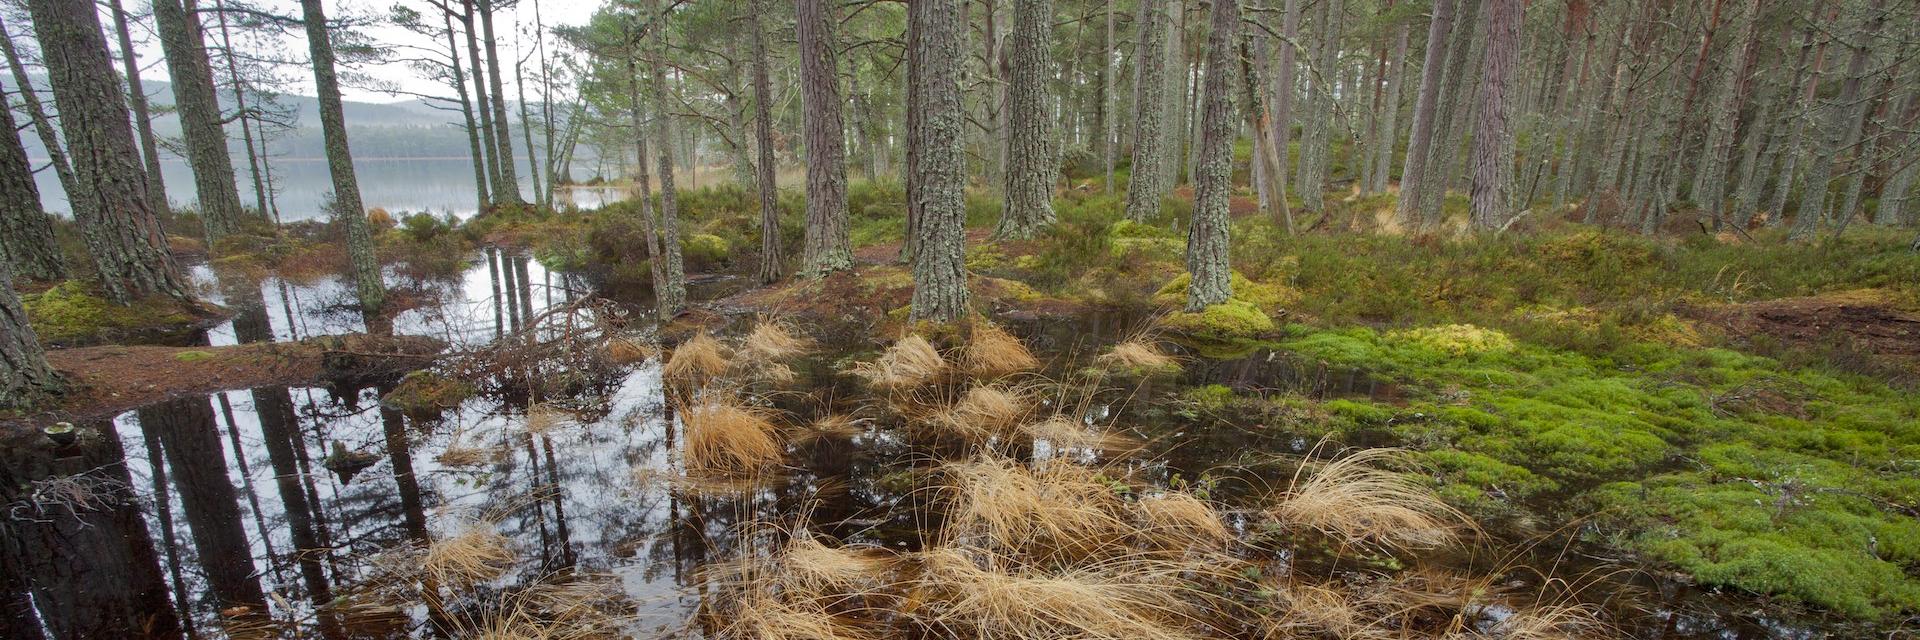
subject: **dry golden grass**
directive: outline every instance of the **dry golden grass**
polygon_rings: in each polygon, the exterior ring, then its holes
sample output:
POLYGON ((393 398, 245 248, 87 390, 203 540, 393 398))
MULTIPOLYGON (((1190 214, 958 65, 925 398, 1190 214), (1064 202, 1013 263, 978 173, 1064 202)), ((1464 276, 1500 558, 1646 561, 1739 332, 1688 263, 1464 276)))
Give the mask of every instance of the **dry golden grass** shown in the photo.
POLYGON ((776 436, 778 429, 770 420, 770 413, 764 409, 748 406, 732 395, 708 394, 693 405, 680 409, 680 415, 686 426, 682 455, 685 468, 691 473, 728 475, 753 472, 778 462, 784 457, 785 449, 776 436))
POLYGON ((925 623, 934 628, 951 630, 954 637, 997 638, 1064 638, 1153 639, 1200 637, 1192 631, 1201 625, 1202 614, 1187 596, 1195 594, 1178 577, 1193 568, 1189 565, 1134 558, 1060 571, 1017 569, 1005 572, 982 567, 1007 566, 1012 561, 977 550, 945 547, 922 553, 923 571, 915 590, 938 598, 929 608, 925 623))
POLYGON ((854 369, 854 373, 868 380, 870 384, 883 389, 905 389, 919 386, 932 381, 946 371, 948 364, 940 354, 924 337, 911 335, 899 340, 873 362, 859 364, 854 369))
POLYGON ((470 467, 486 465, 497 461, 501 458, 502 450, 497 447, 466 446, 456 442, 450 444, 439 454, 435 457, 435 461, 442 465, 452 467, 470 467))
POLYGON ((707 333, 703 332, 675 347, 663 368, 663 375, 669 378, 679 380, 695 380, 716 377, 725 373, 730 366, 724 347, 707 333))
POLYGON ((1146 337, 1136 337, 1115 345, 1111 350, 1095 359, 1097 363, 1111 370, 1141 373, 1154 373, 1178 370, 1180 366, 1178 360, 1167 354, 1146 337))
POLYGON ((987 455, 965 462, 947 464, 943 467, 951 497, 947 535, 954 540, 1006 551, 1029 551, 1045 555, 1063 554, 1074 557, 1124 551, 1115 547, 1134 529, 1125 518, 1125 504, 1108 483, 1099 480, 1095 471, 1074 465, 1056 464, 1037 472, 1004 457, 987 455))
POLYGON ((981 320, 973 323, 969 342, 962 355, 961 364, 969 374, 984 378, 996 378, 1011 374, 1037 369, 1040 363, 1019 339, 994 324, 981 320))
POLYGON ((1195 545, 1216 548, 1230 543, 1236 539, 1233 533, 1226 527, 1220 514, 1207 502, 1184 492, 1170 492, 1141 498, 1136 504, 1144 523, 1139 532, 1142 537, 1166 548, 1178 548, 1195 545))
POLYGON ((1610 629, 1600 618, 1600 611, 1592 605, 1547 605, 1524 608, 1514 612, 1493 627, 1492 635, 1503 640, 1568 640, 1578 638, 1595 638, 1611 636, 1610 629))
POLYGON ((781 322, 762 318, 743 341, 738 351, 739 355, 756 360, 769 361, 780 361, 805 353, 810 347, 810 342, 804 338, 796 336, 781 322))
POLYGON ((891 559, 883 549, 867 548, 828 547, 810 536, 800 535, 789 542, 779 556, 779 580, 786 588, 817 597, 850 593, 879 586, 883 582, 891 564, 891 559))
POLYGON ((958 402, 933 416, 932 421, 946 431, 970 440, 983 442, 999 436, 1004 436, 1011 432, 1025 412, 1028 400, 1019 392, 998 386, 976 386, 969 389, 958 402))
POLYGON ((577 423, 577 416, 567 410, 545 403, 528 406, 524 429, 527 433, 537 435, 544 435, 563 427, 577 423))
POLYGON ((455 588, 461 588, 493 580, 504 574, 516 560, 508 539, 496 531, 490 523, 481 522, 469 525, 457 535, 436 541, 429 545, 420 560, 420 570, 437 584, 455 588))
POLYGON ((1434 493, 1408 476, 1375 466, 1397 462, 1403 454, 1399 449, 1380 448, 1363 450, 1326 465, 1302 483, 1297 476, 1293 487, 1270 512, 1285 524, 1316 530, 1348 543, 1374 545, 1402 550, 1438 546, 1457 540, 1459 526, 1471 526, 1468 517, 1441 501, 1434 493))
POLYGON ((590 576, 566 582, 538 584, 513 593, 505 593, 483 614, 477 624, 455 622, 457 637, 485 640, 583 640, 623 637, 622 632, 630 620, 630 606, 616 581, 606 577, 590 576))
POLYGON ((1057 414, 1044 420, 1025 424, 1019 429, 1023 434, 1037 441, 1044 441, 1059 449, 1083 449, 1097 451, 1116 451, 1131 448, 1135 443, 1123 436, 1086 424, 1069 416, 1057 414))
POLYGON ((620 364, 631 364, 644 361, 657 355, 655 348, 639 339, 630 337, 616 337, 609 340, 605 348, 607 357, 610 361, 620 364))
POLYGON ((821 440, 845 440, 859 435, 865 431, 860 422, 845 414, 827 414, 795 430, 790 439, 797 444, 808 443, 821 440))
POLYGON ((762 640, 862 640, 873 636, 854 624, 836 617, 820 602, 809 600, 786 602, 755 589, 742 598, 726 618, 724 625, 717 637, 762 640))

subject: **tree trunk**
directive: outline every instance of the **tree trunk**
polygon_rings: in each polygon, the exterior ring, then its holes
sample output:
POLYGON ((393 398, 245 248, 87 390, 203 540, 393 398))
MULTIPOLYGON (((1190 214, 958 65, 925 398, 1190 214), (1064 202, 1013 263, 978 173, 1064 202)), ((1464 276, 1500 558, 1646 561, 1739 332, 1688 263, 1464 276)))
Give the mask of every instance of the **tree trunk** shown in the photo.
POLYGON ((334 56, 322 0, 300 0, 318 96, 319 112, 334 197, 334 214, 346 228, 347 245, 357 297, 363 315, 370 318, 379 314, 384 303, 385 286, 381 278, 380 266, 375 256, 368 220, 362 202, 348 141, 334 56))
POLYGON ((652 53, 656 62, 653 66, 651 82, 653 103, 655 107, 654 134, 659 148, 657 154, 661 199, 658 224, 663 261, 662 272, 666 279, 665 291, 656 291, 656 298, 662 321, 669 319, 684 310, 686 302, 686 286, 680 239, 677 196, 674 180, 673 148, 675 137, 664 73, 665 29, 659 25, 666 15, 660 11, 659 0, 648 0, 647 9, 655 24, 651 36, 652 53))
POLYGON ((1391 181, 1393 151, 1397 149, 1399 107, 1404 86, 1408 80, 1407 63, 1409 44, 1409 26, 1403 23, 1396 28, 1395 46, 1390 60, 1391 68, 1388 72, 1386 96, 1379 115, 1381 124, 1372 162, 1374 168, 1372 173, 1373 181, 1368 190, 1375 193, 1386 193, 1391 181))
POLYGON ((11 74, 20 89, 20 94, 32 127, 49 156, 49 163, 55 172, 64 193, 68 195, 69 203, 75 214, 76 220, 93 215, 91 211, 98 206, 92 202, 91 194, 81 189, 62 141, 56 132, 52 121, 43 105, 10 35, 0 22, 0 51, 4 51, 11 74))
POLYGON ((1342 0, 1327 0, 1323 4, 1312 52, 1314 72, 1310 75, 1303 105, 1303 130, 1300 148, 1296 189, 1304 210, 1311 212, 1322 212, 1325 204, 1324 195, 1329 168, 1333 133, 1341 128, 1337 121, 1333 83, 1338 71, 1335 67, 1338 58, 1340 22, 1344 9, 1342 0))
POLYGON ((12 270, 7 261, 0 261, 0 409, 26 409, 32 407, 40 398, 56 395, 65 388, 60 377, 48 364, 36 333, 31 326, 14 288, 12 270))
MULTIPOLYGON (((483 31, 487 62, 485 76, 492 105, 492 122, 494 126, 495 155, 498 159, 499 177, 495 184, 494 202, 504 205, 517 205, 525 203, 520 194, 514 162, 509 121, 505 104, 501 67, 493 24, 493 0, 479 0, 477 8, 483 31)), ((480 70, 476 67, 476 75, 480 75, 480 70)))
MULTIPOLYGON (((30 161, 18 135, 5 135, 0 145, 0 262, 10 266, 15 277, 54 282, 68 275, 53 230, 52 219, 43 209, 30 161)), ((0 125, 6 131, 18 131, 11 109, 0 108, 0 125)))
POLYGON ((139 168, 127 104, 112 64, 93 3, 83 0, 34 0, 28 4, 59 109, 66 140, 76 160, 74 168, 76 188, 68 194, 85 193, 87 207, 76 201, 76 216, 108 296, 123 304, 148 295, 162 295, 185 301, 193 299, 173 259, 146 194, 144 172, 139 168))
POLYGON ((191 0, 184 5, 181 0, 153 0, 153 10, 164 51, 188 158, 194 177, 199 211, 210 250, 214 250, 218 240, 236 231, 243 215, 215 88, 202 27, 191 0))
POLYGON ((469 98, 464 70, 460 58, 460 52, 452 22, 453 15, 449 12, 443 12, 443 22, 446 29, 450 66, 468 140, 470 156, 475 176, 477 212, 484 213, 490 208, 490 195, 486 157, 482 149, 481 126, 476 120, 473 105, 469 98))
MULTIPOLYGON (((1866 102, 1859 97, 1874 53, 1869 45, 1885 20, 1884 0, 1871 0, 1858 30, 1843 42, 1853 49, 1840 92, 1834 101, 1825 107, 1830 121, 1817 134, 1818 151, 1809 164, 1807 178, 1799 208, 1789 238, 1802 239, 1812 234, 1826 219, 1827 199, 1834 163, 1841 152, 1857 144, 1866 111, 1866 102)), ((1850 212, 1837 212, 1841 218, 1850 212)))
POLYGON ((1762 7, 1759 0, 1746 0, 1742 13, 1734 22, 1732 38, 1728 43, 1726 51, 1733 55, 1732 59, 1724 61, 1714 79, 1706 115, 1707 127, 1697 174, 1692 189, 1692 198, 1700 208, 1717 222, 1723 218, 1728 166, 1732 153, 1739 108, 1741 77, 1748 69, 1747 58, 1754 29, 1762 7))
MULTIPOLYGON (((658 309, 658 301, 669 286, 663 266, 665 258, 661 244, 652 202, 650 179, 647 162, 648 157, 647 136, 640 94, 640 75, 636 58, 629 58, 627 67, 631 125, 636 154, 635 192, 638 196, 642 229, 647 243, 646 247, 652 284, 658 309)), ((662 317, 663 322, 668 318, 662 317)))
POLYGON ((549 203, 544 200, 539 161, 539 155, 536 151, 533 142, 534 121, 528 116, 528 104, 524 82, 524 64, 515 64, 516 93, 519 99, 518 109, 523 140, 527 150, 529 176, 537 207, 544 209, 550 209, 549 203))
POLYGON ((1013 0, 1012 28, 1007 49, 1010 83, 1006 108, 1007 134, 1007 165, 1004 186, 1006 204, 995 232, 996 237, 1026 239, 1055 221, 1052 200, 1058 164, 1054 157, 1055 135, 1047 91, 1047 78, 1051 76, 1051 34, 1053 7, 1050 0, 1013 0))
POLYGON ((908 5, 909 82, 917 87, 907 110, 921 114, 919 125, 909 134, 908 144, 918 152, 908 180, 916 186, 914 197, 918 200, 917 247, 912 257, 915 288, 911 303, 912 319, 952 323, 968 311, 967 273, 964 262, 964 161, 961 144, 965 132, 959 83, 962 63, 960 2, 956 0, 918 0, 908 5))
POLYGON ((1488 31, 1481 73, 1480 101, 1472 151, 1473 179, 1471 185, 1472 226, 1478 231, 1491 231, 1501 227, 1512 217, 1514 144, 1512 124, 1509 117, 1509 85, 1517 59, 1518 38, 1523 9, 1522 0, 1487 0, 1489 7, 1488 31))
MULTIPOLYGON (((802 96, 805 122, 805 144, 807 151, 807 218, 801 273, 813 278, 853 267, 849 230, 845 149, 845 126, 842 119, 831 14, 822 0, 796 0, 797 32, 801 61, 802 96)), ((763 218, 763 227, 777 223, 777 217, 763 218)), ((765 61, 757 58, 758 63, 764 69, 765 61)), ((760 74, 756 74, 756 91, 760 74)))
POLYGON ((166 193, 158 152, 158 147, 149 115, 149 105, 141 77, 138 56, 133 46, 128 25, 128 16, 122 7, 122 0, 111 0, 110 4, 128 86, 134 125, 146 175, 146 182, 150 206, 155 212, 166 211, 170 205, 166 193))
POLYGON ((490 189, 489 200, 494 204, 504 204, 507 202, 496 197, 502 188, 501 160, 497 155, 498 137, 488 97, 485 66, 480 54, 477 14, 473 0, 461 0, 463 12, 461 18, 473 83, 473 98, 479 121, 484 152, 483 160, 486 167, 490 189))
MULTIPOLYGON (((771 104, 773 99, 769 75, 769 65, 765 30, 758 9, 750 13, 753 32, 752 73, 755 108, 755 143, 758 153, 756 168, 756 182, 760 203, 761 225, 761 263, 758 276, 764 284, 777 281, 783 270, 784 258, 781 243, 777 205, 777 190, 775 161, 772 145, 772 125, 771 104)), ((812 167, 809 167, 809 191, 812 187, 812 167)), ((810 155, 814 150, 809 146, 810 155)))
POLYGON ((1460 150, 1473 104, 1471 100, 1475 79, 1468 66, 1484 37, 1481 32, 1485 25, 1477 16, 1484 2, 1468 2, 1463 7, 1458 25, 1463 28, 1454 35, 1462 36, 1451 41, 1448 50, 1437 134, 1429 151, 1430 156, 1427 161, 1427 175, 1419 204, 1425 228, 1438 228, 1444 221, 1445 213, 1443 207, 1445 195, 1453 186, 1462 155, 1460 150))
MULTIPOLYGON (((1293 107, 1297 90, 1297 63, 1299 27, 1302 12, 1300 0, 1286 0, 1282 16, 1282 37, 1277 44, 1278 53, 1275 78, 1272 85, 1273 99, 1271 144, 1279 161, 1270 180, 1283 188, 1290 179, 1289 163, 1291 154, 1290 143, 1293 125, 1293 107)), ((1288 228, 1292 227, 1291 209, 1286 210, 1288 228)), ((1280 201, 1284 204, 1286 198, 1282 196, 1280 201)))
POLYGON ((1806 150, 1806 142, 1804 138, 1825 60, 1825 42, 1816 44, 1816 35, 1820 29, 1820 24, 1810 23, 1803 31, 1800 57, 1795 83, 1790 89, 1795 96, 1786 116, 1790 122, 1784 147, 1779 153, 1779 167, 1774 188, 1764 213, 1771 228, 1784 222, 1786 205, 1795 180, 1797 163, 1806 150))
POLYGON ((1235 47, 1240 18, 1237 0, 1212 0, 1212 21, 1208 45, 1207 69, 1203 90, 1203 106, 1199 161, 1194 175, 1195 205, 1186 252, 1187 267, 1191 275, 1186 304, 1187 311, 1197 311, 1226 301, 1232 295, 1228 254, 1230 226, 1229 202, 1232 192, 1234 121, 1232 92, 1237 70, 1235 47))
POLYGON ((1105 15, 1105 46, 1102 50, 1102 88, 1100 104, 1103 166, 1105 170, 1103 192, 1111 194, 1114 190, 1114 170, 1116 162, 1116 150, 1119 145, 1117 130, 1118 115, 1115 105, 1117 93, 1116 81, 1118 61, 1113 59, 1116 50, 1115 27, 1116 2, 1107 2, 1105 15))
POLYGON ((263 387, 250 391, 259 421, 261 439, 268 456, 282 508, 288 522, 289 536, 309 600, 319 607, 331 602, 332 596, 324 562, 329 551, 314 521, 313 515, 320 506, 310 501, 302 483, 299 464, 300 448, 306 446, 299 434, 301 426, 289 389, 285 387, 263 387))
MULTIPOLYGON (((265 140, 261 139, 257 147, 254 129, 256 116, 249 114, 245 84, 241 79, 239 65, 233 49, 224 0, 215 0, 215 14, 219 22, 221 38, 239 122, 257 209, 257 214, 262 221, 279 222, 270 212, 269 193, 263 174, 263 161, 261 156, 265 149, 265 140)), ((149 181, 153 180, 158 169, 150 170, 149 181)), ((136 109, 142 106, 136 101, 136 109)))
POLYGON ((1163 162, 1164 122, 1166 94, 1164 25, 1163 0, 1139 0, 1139 10, 1136 22, 1139 34, 1136 52, 1135 117, 1131 166, 1126 203, 1126 215, 1135 222, 1144 221, 1157 216, 1161 206, 1163 174, 1167 169, 1163 162))
POLYGON ((256 614, 265 614, 265 598, 255 574, 252 556, 236 494, 229 477, 210 399, 206 395, 169 400, 137 411, 140 427, 155 434, 162 444, 172 480, 177 491, 208 586, 220 610, 241 606, 251 607, 256 614))
POLYGON ((1413 113, 1414 117, 1403 167, 1396 213, 1399 224, 1405 230, 1411 231, 1419 226, 1422 218, 1418 204, 1423 190, 1430 188, 1425 182, 1427 161, 1432 144, 1441 80, 1453 19, 1453 0, 1434 0, 1422 73, 1421 84, 1413 113))

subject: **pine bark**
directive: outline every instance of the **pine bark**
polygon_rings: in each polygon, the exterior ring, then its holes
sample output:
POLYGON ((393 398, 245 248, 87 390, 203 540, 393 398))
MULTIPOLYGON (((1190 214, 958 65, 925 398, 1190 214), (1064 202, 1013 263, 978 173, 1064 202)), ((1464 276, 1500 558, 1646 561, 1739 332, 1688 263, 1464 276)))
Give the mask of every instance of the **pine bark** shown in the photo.
MULTIPOLYGON (((1277 59, 1275 76, 1272 87, 1273 98, 1271 144, 1279 161, 1270 180, 1283 188, 1290 179, 1289 162, 1291 154, 1290 143, 1292 135, 1297 77, 1297 47, 1302 0, 1285 0, 1282 18, 1282 37, 1277 44, 1277 59)), ((1291 212, 1289 208, 1286 213, 1291 228, 1291 212)), ((1280 202, 1286 202, 1283 195, 1280 202)))
MULTIPOLYGON (((761 225, 761 261, 759 277, 764 284, 778 280, 783 270, 784 258, 781 243, 778 210, 775 160, 772 145, 772 94, 765 29, 759 11, 753 11, 750 16, 753 31, 752 72, 755 107, 755 145, 757 149, 756 182, 760 203, 761 225)), ((809 171, 809 192, 812 188, 812 167, 809 171)))
POLYGON ((122 6, 122 0, 111 0, 110 5, 119 47, 122 53, 122 62, 129 89, 129 102, 146 175, 150 207, 156 212, 168 210, 169 204, 158 154, 158 146, 149 115, 149 104, 141 77, 138 56, 132 44, 127 15, 122 6))
MULTIPOLYGON (((1852 52, 1838 96, 1825 109, 1830 120, 1820 129, 1816 139, 1819 149, 1809 164, 1801 202, 1789 234, 1790 238, 1801 239, 1810 235, 1827 220, 1827 202, 1834 165, 1839 153, 1856 145, 1860 137, 1867 106, 1860 96, 1874 52, 1869 45, 1886 19, 1883 0, 1871 0, 1857 32, 1851 34, 1843 43, 1851 45, 1852 52)), ((1836 212, 1838 217, 1845 217, 1849 212, 1836 212)))
POLYGON ((1100 98, 1101 131, 1102 139, 1101 149, 1104 169, 1104 193, 1114 192, 1114 170, 1116 162, 1116 150, 1119 145, 1117 129, 1118 116, 1115 105, 1117 96, 1116 69, 1119 63, 1113 59, 1112 53, 1116 51, 1115 26, 1116 3, 1110 1, 1105 8, 1105 46, 1102 50, 1102 90, 1100 98))
POLYGON ((524 79, 524 64, 515 64, 516 91, 518 98, 518 114, 520 119, 523 142, 527 151, 527 162, 531 187, 535 195, 535 204, 542 209, 549 209, 549 203, 545 200, 538 155, 533 140, 533 132, 535 121, 529 116, 524 79))
POLYGON ((1478 16, 1485 2, 1468 2, 1463 5, 1458 24, 1461 28, 1449 43, 1437 133, 1427 159, 1427 177, 1419 205, 1423 215, 1422 224, 1428 228, 1437 228, 1444 220, 1443 204, 1446 193, 1454 186, 1463 155, 1460 151, 1474 104, 1471 98, 1476 79, 1469 68, 1469 62, 1479 59, 1474 55, 1481 46, 1485 24, 1478 16))
POLYGON ((802 97, 805 121, 805 144, 807 151, 807 215, 801 272, 811 278, 853 267, 849 232, 844 126, 836 71, 838 67, 833 45, 832 18, 823 0, 796 0, 797 31, 801 60, 802 97))
POLYGON ((494 186, 494 202, 504 205, 517 205, 525 203, 519 192, 508 114, 505 104, 501 66, 493 24, 493 0, 478 0, 477 8, 482 26, 487 59, 485 71, 492 111, 491 118, 494 128, 495 154, 498 160, 499 177, 494 186))
POLYGON ((1723 61, 1711 87, 1706 117, 1707 127, 1698 170, 1691 192, 1696 204, 1717 222, 1724 212, 1728 166, 1732 154, 1739 107, 1741 76, 1748 70, 1747 57, 1750 53, 1750 44, 1761 7, 1759 0, 1746 0, 1733 28, 1733 39, 1728 42, 1726 51, 1733 57, 1723 61))
POLYGON ((86 0, 34 0, 28 5, 59 109, 66 140, 74 155, 75 193, 87 193, 86 206, 76 201, 76 216, 108 297, 123 304, 145 296, 160 295, 187 302, 193 299, 171 254, 145 191, 145 173, 139 168, 126 100, 114 70, 94 5, 86 0))
POLYGON ((967 274, 964 262, 964 159, 961 146, 965 131, 959 82, 962 62, 960 5, 958 0, 917 0, 908 5, 909 82, 916 86, 908 111, 920 114, 918 126, 909 134, 908 145, 918 151, 909 176, 918 204, 917 247, 912 256, 914 288, 911 305, 912 319, 949 323, 962 317, 968 310, 967 274))
POLYGON ((1452 26, 1454 0, 1434 0, 1422 72, 1421 84, 1413 113, 1414 117, 1403 167, 1397 209, 1397 219, 1402 228, 1410 230, 1419 226, 1421 222, 1419 203, 1423 191, 1430 188, 1426 183, 1427 161, 1433 140, 1442 73, 1452 26))
POLYGON ((243 215, 215 88, 201 23, 191 0, 155 0, 152 4, 175 98, 177 114, 181 122, 187 155, 194 176, 199 212, 210 249, 218 240, 238 230, 243 215))
MULTIPOLYGON (((39 192, 33 177, 33 169, 18 135, 4 135, 0 145, 0 262, 10 266, 15 277, 44 281, 64 279, 67 274, 60 249, 55 239, 51 217, 43 210, 39 192)), ((11 109, 0 108, 0 131, 18 131, 11 109)))
POLYGON ((58 134, 34 86, 18 51, 3 23, 0 23, 0 51, 4 52, 11 75, 20 89, 20 95, 31 125, 49 156, 49 161, 77 219, 81 219, 83 210, 90 212, 98 206, 92 202, 91 194, 81 189, 65 147, 58 134))
POLYGON ((1512 216, 1514 144, 1513 126, 1508 112, 1511 107, 1509 93, 1517 57, 1518 38, 1523 9, 1522 0, 1486 0, 1489 11, 1487 40, 1480 75, 1479 103, 1472 152, 1473 178, 1470 191, 1473 228, 1483 231, 1497 230, 1512 216))
POLYGON ((0 261, 0 409, 27 409, 36 404, 40 399, 56 395, 65 388, 60 377, 48 364, 36 333, 31 326, 14 288, 14 274, 7 261, 0 261))
POLYGON ((322 0, 300 0, 318 97, 319 112, 332 188, 334 192, 334 214, 345 227, 351 272, 362 314, 370 318, 379 314, 384 304, 385 288, 374 251, 370 228, 362 201, 348 140, 334 55, 322 0))
POLYGON ((1232 295, 1228 255, 1230 220, 1229 203, 1232 187, 1232 147, 1235 130, 1232 93, 1238 70, 1235 52, 1240 18, 1237 0, 1213 0, 1212 15, 1207 57, 1208 72, 1204 81, 1202 122, 1199 161, 1196 165, 1194 218, 1189 233, 1186 254, 1187 267, 1191 275, 1186 303, 1187 311, 1197 311, 1226 301, 1232 295))
POLYGON ((1165 32, 1163 4, 1166 0, 1139 0, 1137 48, 1136 52, 1135 117, 1131 166, 1126 203, 1126 214, 1130 220, 1144 221, 1158 215, 1161 206, 1163 175, 1167 170, 1163 162, 1162 146, 1165 142, 1164 121, 1166 96, 1165 65, 1165 32))
POLYGON ((1053 190, 1058 167, 1054 152, 1056 134, 1050 112, 1046 81, 1052 76, 1051 51, 1052 4, 1050 0, 1014 0, 1012 26, 1007 49, 1010 82, 1007 105, 1007 168, 1004 185, 1006 204, 995 233, 995 237, 1025 239, 1055 221, 1052 203, 1053 190))
POLYGON ((467 88, 467 84, 450 12, 443 12, 443 20, 446 30, 450 68, 452 73, 452 80, 458 99, 469 144, 469 150, 475 176, 477 211, 484 212, 490 208, 490 195, 486 156, 482 147, 481 131, 467 88))
MULTIPOLYGON (((662 272, 666 279, 666 289, 657 292, 656 300, 662 319, 671 318, 686 308, 686 283, 680 238, 677 197, 674 175, 674 146, 676 138, 670 109, 664 72, 665 32, 658 0, 648 0, 647 12, 655 18, 650 41, 655 62, 650 83, 654 108, 653 133, 658 146, 657 155, 661 198, 658 226, 663 257, 662 272)), ((511 175, 503 175, 503 179, 512 179, 511 175)))
POLYGON ((1388 72, 1386 95, 1378 115, 1381 125, 1372 160, 1372 183, 1367 187, 1370 192, 1385 193, 1391 181, 1393 151, 1397 150, 1398 134, 1398 119, 1403 88, 1409 79, 1408 74, 1409 25, 1403 23, 1396 28, 1395 44, 1390 60, 1391 68, 1388 72))
POLYGON ((486 167, 490 192, 489 199, 493 205, 507 202, 497 198, 502 182, 500 159, 497 154, 498 137, 488 97, 485 65, 479 49, 479 22, 474 0, 462 0, 461 20, 465 36, 469 65, 473 81, 473 98, 478 117, 484 154, 483 161, 486 167))
MULTIPOLYGON (((278 221, 270 212, 269 192, 264 175, 264 161, 260 155, 266 144, 262 138, 257 145, 254 128, 255 116, 249 114, 245 82, 241 79, 239 64, 233 49, 224 0, 215 0, 214 6, 220 30, 222 46, 225 50, 228 75, 242 132, 242 138, 257 209, 256 213, 262 221, 278 221)), ((156 169, 148 174, 151 182, 156 169)))

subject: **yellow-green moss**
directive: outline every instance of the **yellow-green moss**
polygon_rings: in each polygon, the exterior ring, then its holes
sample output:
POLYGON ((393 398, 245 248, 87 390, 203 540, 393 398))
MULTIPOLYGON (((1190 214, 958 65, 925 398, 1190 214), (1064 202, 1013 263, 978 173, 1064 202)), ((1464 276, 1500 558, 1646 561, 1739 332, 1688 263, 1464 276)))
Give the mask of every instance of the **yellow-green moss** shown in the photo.
POLYGON ((22 302, 31 324, 42 341, 51 343, 74 344, 101 341, 118 334, 160 330, 185 326, 196 319, 183 305, 165 297, 154 297, 137 301, 129 305, 118 305, 100 295, 92 285, 81 281, 69 280, 40 293, 23 295, 22 302))
POLYGON ((1220 339, 1254 338, 1271 333, 1277 328, 1273 321, 1258 307, 1247 301, 1235 298, 1222 303, 1210 306, 1198 312, 1175 312, 1163 318, 1161 326, 1199 338, 1220 339))
POLYGON ((691 234, 682 241, 683 252, 687 260, 698 262, 714 263, 727 261, 731 253, 731 247, 727 240, 719 236, 708 234, 691 234))
MULTIPOLYGON (((1263 284, 1247 278, 1235 270, 1230 276, 1232 298, 1249 303, 1262 310, 1281 308, 1298 300, 1298 292, 1284 286, 1263 284)), ((1169 306, 1179 306, 1185 303, 1192 274, 1182 272, 1154 293, 1152 300, 1157 304, 1169 306)))
POLYGON ((212 358, 214 354, 210 352, 201 350, 191 350, 176 353, 173 358, 177 361, 187 363, 203 361, 212 358))
POLYGON ((1456 357, 1485 353, 1511 351, 1515 346, 1512 339, 1500 331, 1464 324, 1450 324, 1397 331, 1388 334, 1389 339, 1421 347, 1456 357))

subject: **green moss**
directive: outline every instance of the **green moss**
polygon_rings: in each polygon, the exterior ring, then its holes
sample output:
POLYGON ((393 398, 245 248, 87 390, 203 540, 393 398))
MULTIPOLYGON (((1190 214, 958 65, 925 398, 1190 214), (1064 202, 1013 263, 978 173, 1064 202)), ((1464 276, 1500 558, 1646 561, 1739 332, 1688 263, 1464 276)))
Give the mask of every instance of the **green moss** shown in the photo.
POLYGON ((168 298, 154 297, 137 301, 129 305, 118 305, 105 298, 90 283, 70 279, 40 293, 23 295, 22 302, 31 324, 42 341, 55 344, 83 344, 111 340, 123 335, 143 332, 176 330, 193 323, 197 317, 190 310, 168 298))
POLYGON ((465 381, 454 379, 430 370, 420 370, 408 374, 390 391, 381 400, 382 404, 415 415, 430 415, 458 406, 478 391, 473 385, 465 381))
POLYGON ((708 234, 691 234, 682 240, 683 254, 688 261, 698 263, 713 264, 725 262, 731 256, 731 246, 727 240, 716 235, 708 234))
POLYGON ((1273 332, 1277 325, 1258 307, 1244 300, 1230 299, 1223 303, 1210 306, 1198 312, 1176 312, 1162 318, 1161 326, 1199 338, 1222 340, 1257 337, 1273 332))
POLYGON ((187 363, 198 362, 210 359, 215 355, 210 352, 201 350, 192 350, 175 353, 174 360, 187 363))
MULTIPOLYGON (((1297 292, 1288 291, 1285 287, 1267 285, 1252 281, 1235 270, 1230 275, 1230 284, 1233 298, 1247 302, 1261 309, 1277 309, 1297 300, 1297 292)), ((1157 304, 1172 306, 1182 305, 1186 302, 1187 291, 1191 281, 1191 273, 1182 273, 1171 280, 1154 293, 1152 300, 1157 304)))

